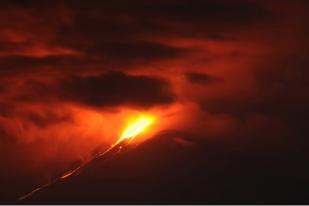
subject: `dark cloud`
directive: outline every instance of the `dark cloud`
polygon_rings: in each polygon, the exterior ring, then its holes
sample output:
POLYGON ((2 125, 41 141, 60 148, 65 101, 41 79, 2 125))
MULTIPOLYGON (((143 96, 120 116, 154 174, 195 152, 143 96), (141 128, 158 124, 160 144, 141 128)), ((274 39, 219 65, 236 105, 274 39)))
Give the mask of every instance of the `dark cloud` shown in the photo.
POLYGON ((89 58, 67 55, 58 55, 43 57, 20 56, 20 55, 15 56, 0 57, 0 62, 3 68, 0 72, 1 76, 8 76, 16 74, 21 76, 30 72, 36 73, 40 73, 44 70, 47 72, 55 73, 59 73, 61 74, 66 73, 71 74, 69 73, 79 72, 85 68, 90 68, 94 66, 97 68, 99 64, 100 65, 104 63, 103 59, 93 58, 89 58))
POLYGON ((86 48, 85 53, 90 53, 94 55, 99 55, 99 57, 104 58, 108 61, 116 62, 119 61, 123 63, 138 61, 144 62, 147 61, 160 60, 165 59, 169 59, 177 57, 181 57, 186 51, 186 49, 176 48, 168 46, 163 44, 147 42, 112 42, 108 43, 98 44, 92 48, 86 48))
MULTIPOLYGON (((149 47, 149 49, 146 54, 142 54, 138 52, 127 52, 128 57, 132 57, 133 54, 139 54, 141 59, 146 55, 148 58, 152 53, 150 47, 154 47, 154 51, 161 51, 164 45, 156 45, 150 42, 142 42, 146 40, 151 41, 158 37, 194 37, 199 36, 205 39, 205 35, 212 36, 215 32, 217 37, 221 37, 225 35, 227 28, 229 33, 243 27, 252 26, 257 22, 264 21, 266 17, 271 16, 271 13, 265 5, 257 1, 235 1, 231 2, 223 0, 219 1, 176 1, 172 0, 166 1, 157 1, 155 2, 134 0, 136 1, 115 1, 107 3, 97 1, 91 4, 86 4, 82 1, 73 2, 67 1, 65 5, 72 10, 74 18, 71 24, 60 28, 61 32, 67 34, 64 36, 57 36, 57 41, 73 49, 84 50, 92 49, 92 51, 100 50, 102 54, 109 56, 109 51, 113 55, 117 49, 128 48, 139 51, 144 51, 144 48, 149 47), (115 48, 110 48, 109 44, 111 41, 115 48)), ((162 57, 166 53, 167 47, 163 52, 162 57)), ((153 53, 155 57, 158 57, 157 53, 153 53)), ((170 55, 172 47, 168 51, 170 55)), ((120 50, 120 56, 124 53, 120 50)))
POLYGON ((100 43, 99 41, 96 43, 87 45, 79 46, 75 45, 74 49, 78 50, 84 55, 72 54, 58 54, 39 57, 33 56, 27 54, 0 56, 0 62, 3 68, 0 72, 1 74, 6 75, 18 72, 20 73, 25 72, 40 72, 43 68, 48 71, 54 70, 56 72, 65 72, 63 71, 72 72, 84 70, 87 68, 94 70, 105 70, 103 69, 97 69, 101 67, 112 66, 118 68, 129 68, 136 65, 153 63, 161 60, 181 58, 190 52, 190 49, 179 48, 168 46, 163 44, 148 42, 120 42, 100 43))
POLYGON ((185 23, 189 22, 200 23, 204 23, 212 21, 219 23, 224 22, 225 24, 229 23, 240 24, 247 22, 251 22, 261 18, 268 13, 266 8, 262 4, 258 2, 237 1, 232 2, 224 0, 216 1, 195 1, 193 2, 184 0, 178 1, 170 0, 172 1, 146 2, 136 1, 132 4, 126 5, 119 3, 118 6, 124 10, 126 10, 135 14, 140 14, 147 17, 159 16, 166 20, 171 20, 180 21, 185 23))
POLYGON ((202 73, 192 72, 188 72, 184 74, 186 75, 185 76, 188 81, 192 83, 201 84, 208 84, 213 82, 217 80, 216 78, 210 75, 202 73))
POLYGON ((143 107, 147 107, 154 106, 158 104, 167 104, 173 102, 174 96, 171 92, 168 83, 162 80, 156 78, 144 76, 132 76, 119 72, 108 72, 98 76, 81 77, 75 76, 63 81, 60 86, 61 91, 58 91, 63 99, 91 106, 116 106, 125 105, 143 107))
POLYGON ((299 56, 285 56, 284 59, 274 60, 272 62, 259 65, 257 67, 254 74, 254 78, 255 88, 251 90, 250 96, 232 96, 224 95, 203 101, 202 106, 205 110, 215 113, 225 113, 232 114, 236 116, 239 116, 247 114, 262 114, 280 116, 291 115, 292 113, 299 114, 307 111, 307 106, 309 99, 307 92, 309 88, 308 78, 308 71, 306 67, 309 61, 300 54, 299 56))
MULTIPOLYGON (((50 83, 34 80, 28 80, 21 85, 20 90, 17 94, 10 98, 13 102, 46 103, 55 103, 63 101, 68 101, 76 104, 80 104, 93 107, 113 107, 124 106, 124 105, 132 107, 150 107, 158 105, 170 104, 175 101, 175 96, 172 91, 168 82, 162 79, 153 77, 136 75, 128 75, 122 72, 112 71, 97 75, 85 76, 70 75, 50 83)), ((39 119, 41 117, 29 115, 35 119, 39 119)))
POLYGON ((225 35, 225 28, 232 30, 249 25, 254 25, 256 21, 261 21, 270 13, 263 3, 255 1, 238 1, 234 2, 224 1, 176 1, 172 0, 168 1, 148 2, 137 0, 133 1, 119 1, 107 2, 94 1, 90 4, 83 1, 66 1, 60 4, 33 1, 27 2, 3 2, 3 7, 7 8, 3 15, 3 19, 11 19, 12 24, 7 25, 7 21, 0 21, 0 26, 7 28, 0 36, 0 55, 0 62, 3 66, 2 73, 6 72, 40 69, 47 66, 51 70, 75 70, 83 68, 101 68, 105 66, 122 67, 133 67, 138 65, 154 63, 159 60, 164 60, 174 58, 181 58, 190 53, 189 49, 179 48, 153 41, 159 37, 194 37, 199 34, 202 38, 206 37, 220 39, 225 35))

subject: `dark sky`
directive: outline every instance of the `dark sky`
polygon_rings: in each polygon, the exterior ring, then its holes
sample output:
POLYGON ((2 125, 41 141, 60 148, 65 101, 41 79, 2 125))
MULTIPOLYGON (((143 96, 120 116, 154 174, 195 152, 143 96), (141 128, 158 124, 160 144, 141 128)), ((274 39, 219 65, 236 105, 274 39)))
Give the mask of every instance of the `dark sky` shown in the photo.
MULTIPOLYGON (((308 54, 309 45, 308 2, 303 0, 193 0, 151 0, 71 1, 1 1, 0 6, 0 180, 0 202, 9 201, 84 161, 100 148, 105 148, 116 140, 128 116, 143 112, 154 114, 158 119, 149 136, 153 136, 162 131, 177 131, 177 135, 195 142, 203 141, 220 142, 224 147, 215 152, 225 154, 224 150, 236 149, 243 152, 252 151, 255 156, 263 156, 284 163, 291 176, 298 177, 304 182, 309 179, 305 176, 308 151, 309 85, 308 54)), ((208 145, 203 154, 207 156, 208 145)))

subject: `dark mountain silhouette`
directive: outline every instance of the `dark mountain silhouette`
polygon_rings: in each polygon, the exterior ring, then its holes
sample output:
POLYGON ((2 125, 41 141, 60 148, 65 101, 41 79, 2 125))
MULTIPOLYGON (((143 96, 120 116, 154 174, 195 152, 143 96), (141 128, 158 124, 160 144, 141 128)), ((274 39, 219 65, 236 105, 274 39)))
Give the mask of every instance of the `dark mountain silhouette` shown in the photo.
POLYGON ((243 151, 219 141, 207 141, 201 138, 196 138, 191 135, 174 132, 165 132, 147 141, 136 147, 125 147, 121 152, 112 152, 106 157, 97 158, 82 168, 78 175, 74 175, 47 187, 20 202, 24 204, 222 204, 285 203, 300 203, 309 202, 306 193, 306 183, 301 175, 292 177, 289 170, 284 169, 286 165, 281 161, 270 154, 262 155, 250 149, 243 151))

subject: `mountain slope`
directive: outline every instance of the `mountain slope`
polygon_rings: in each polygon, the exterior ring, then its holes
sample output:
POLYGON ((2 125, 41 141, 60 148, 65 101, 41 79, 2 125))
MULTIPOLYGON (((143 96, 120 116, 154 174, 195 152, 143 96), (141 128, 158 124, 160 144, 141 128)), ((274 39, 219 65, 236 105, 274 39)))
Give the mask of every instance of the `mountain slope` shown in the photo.
POLYGON ((110 156, 111 158, 99 158, 91 162, 80 171, 78 175, 72 176, 49 186, 27 198, 21 203, 32 204, 205 204, 210 203, 214 204, 243 203, 284 203, 295 202, 300 203, 308 201, 305 188, 305 183, 302 178, 294 178, 289 176, 289 172, 284 170, 280 162, 274 163, 274 156, 265 157, 253 151, 240 151, 221 142, 202 141, 186 134, 170 133, 164 133, 134 148, 128 148, 110 156))

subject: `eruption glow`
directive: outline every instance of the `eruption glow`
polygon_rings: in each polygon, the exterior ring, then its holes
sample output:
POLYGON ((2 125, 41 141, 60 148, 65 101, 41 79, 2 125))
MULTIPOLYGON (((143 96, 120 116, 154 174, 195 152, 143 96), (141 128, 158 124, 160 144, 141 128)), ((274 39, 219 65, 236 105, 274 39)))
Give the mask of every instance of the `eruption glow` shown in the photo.
POLYGON ((132 140, 138 135, 146 130, 154 121, 154 117, 147 115, 142 115, 132 121, 130 121, 128 125, 121 135, 117 142, 114 144, 116 145, 126 139, 128 139, 132 140))
POLYGON ((57 182, 67 178, 73 175, 77 175, 86 165, 95 159, 100 158, 107 157, 111 154, 116 154, 113 152, 118 151, 120 151, 122 147, 122 143, 126 140, 132 141, 134 138, 143 132, 153 123, 155 119, 153 116, 147 115, 139 115, 138 117, 133 119, 129 121, 128 125, 122 133, 119 139, 108 149, 105 152, 101 153, 85 162, 78 167, 72 170, 67 172, 63 175, 51 181, 44 185, 37 188, 25 195, 18 198, 19 201, 23 200, 31 196, 35 193, 57 182))

